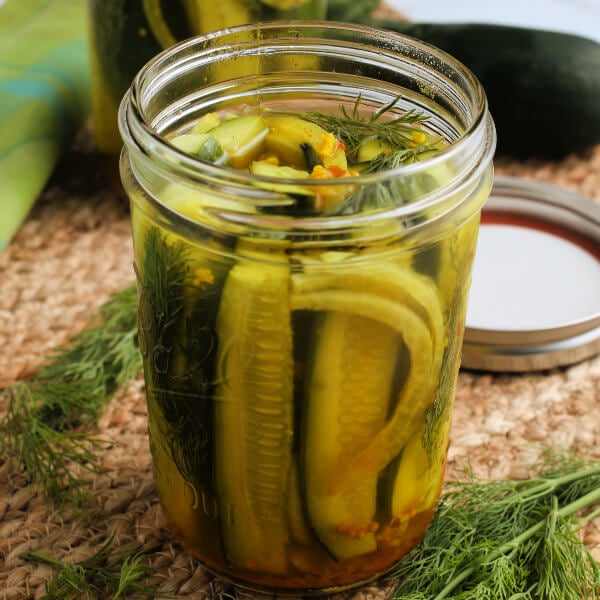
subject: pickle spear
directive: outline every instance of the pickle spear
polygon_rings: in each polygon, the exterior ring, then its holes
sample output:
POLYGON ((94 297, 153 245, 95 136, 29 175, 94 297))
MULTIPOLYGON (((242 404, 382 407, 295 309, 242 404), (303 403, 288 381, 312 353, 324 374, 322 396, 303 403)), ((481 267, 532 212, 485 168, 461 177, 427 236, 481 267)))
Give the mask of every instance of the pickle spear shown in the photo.
POLYGON ((336 290, 291 297, 293 309, 325 311, 329 310, 347 312, 373 318, 389 326, 400 334, 411 356, 411 362, 409 372, 400 392, 391 415, 378 433, 361 449, 357 449, 350 463, 344 461, 332 467, 331 475, 335 475, 334 489, 350 480, 356 481, 365 472, 381 470, 398 454, 423 417, 426 408, 432 401, 437 381, 440 359, 433 351, 431 334, 426 324, 409 308, 386 299, 364 293, 338 291, 336 290))
POLYGON ((315 329, 316 343, 309 368, 301 457, 306 507, 312 528, 321 542, 337 560, 365 554, 376 550, 375 530, 376 493, 378 474, 375 470, 366 473, 350 487, 341 489, 338 493, 331 492, 331 467, 343 461, 350 461, 357 449, 365 446, 369 440, 384 424, 393 387, 396 356, 403 341, 395 330, 368 317, 346 312, 332 311, 319 315, 315 329))
MULTIPOLYGON (((304 432, 304 473, 305 499, 311 524, 320 540, 335 558, 348 558, 376 550, 374 533, 378 527, 374 519, 377 490, 377 475, 401 450, 422 419, 426 408, 433 398, 441 349, 434 343, 431 328, 424 315, 420 315, 404 300, 400 302, 376 294, 378 290, 371 287, 368 292, 357 290, 356 281, 340 276, 335 289, 314 289, 302 292, 295 289, 292 298, 292 309, 318 311, 323 313, 306 396, 308 424, 304 432), (352 343, 360 347, 359 341, 349 338, 347 318, 351 315, 355 320, 353 327, 370 332, 365 356, 344 360, 352 343), (397 400, 390 398, 395 388, 393 374, 402 343, 410 354, 410 365, 397 400), (378 346, 385 354, 374 362, 367 356, 378 346), (354 377, 358 374, 369 390, 366 394, 359 388, 354 377), (366 435, 355 435, 364 425, 366 435), (332 435, 327 435, 326 428, 333 428, 332 435), (391 402, 393 408, 388 418, 391 402)), ((429 321, 436 322, 440 319, 434 314, 429 321)), ((439 310, 439 305, 433 304, 433 310, 439 310)))
MULTIPOLYGON (((297 293, 295 287, 292 296, 292 308, 323 311, 338 310, 369 316, 386 324, 401 335, 411 356, 410 370, 391 415, 379 433, 370 440, 368 445, 355 454, 351 470, 346 466, 344 470, 348 475, 336 474, 339 482, 353 474, 352 479, 356 479, 359 473, 371 470, 381 470, 398 454, 423 416, 426 408, 433 400, 443 353, 444 341, 439 339, 442 333, 433 329, 431 324, 442 324, 442 307, 439 298, 430 298, 427 307, 421 306, 429 318, 415 309, 408 300, 400 295, 388 297, 386 290, 389 282, 381 283, 379 289, 375 283, 362 289, 370 291, 357 291, 357 282, 348 277, 340 277, 335 288, 297 293)), ((410 290, 410 281, 416 286, 421 279, 418 275, 410 278, 410 272, 406 271, 403 287, 410 290)))
POLYGON ((401 268, 394 264, 371 264, 366 268, 358 268, 354 265, 343 266, 334 262, 334 269, 329 271, 319 268, 306 267, 303 273, 293 275, 292 284, 294 294, 316 293, 327 290, 343 290, 360 292, 366 290, 379 297, 388 299, 408 307, 416 313, 429 327, 436 355, 441 352, 445 343, 443 316, 439 293, 431 279, 407 268, 401 268))
POLYGON ((278 574, 287 570, 286 548, 290 534, 287 510, 287 486, 291 464, 293 421, 293 352, 289 297, 289 267, 285 265, 239 263, 230 271, 224 286, 217 321, 219 344, 217 360, 217 388, 215 412, 215 472, 221 541, 227 560, 236 567, 278 574))

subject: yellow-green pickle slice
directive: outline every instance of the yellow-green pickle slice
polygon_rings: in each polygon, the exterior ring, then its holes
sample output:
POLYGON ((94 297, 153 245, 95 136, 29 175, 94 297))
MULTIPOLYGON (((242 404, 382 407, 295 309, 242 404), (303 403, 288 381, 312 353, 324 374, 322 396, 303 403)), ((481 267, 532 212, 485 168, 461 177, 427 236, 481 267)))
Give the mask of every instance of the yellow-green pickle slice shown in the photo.
POLYGON ((291 465, 293 424, 293 353, 289 295, 289 266, 282 265, 238 263, 230 272, 224 286, 217 321, 219 344, 217 363, 217 388, 215 408, 215 473, 222 545, 228 561, 237 567, 271 573, 284 573, 287 568, 286 546, 289 541, 286 492, 291 465))
POLYGON ((439 297, 432 295, 427 306, 410 295, 411 281, 419 289, 424 289, 421 275, 404 272, 401 286, 390 282, 389 275, 400 271, 395 267, 384 270, 388 278, 376 278, 364 285, 371 276, 361 272, 357 277, 326 275, 319 283, 317 274, 311 282, 301 276, 295 277, 292 296, 292 309, 318 311, 320 315, 305 398, 306 424, 303 431, 303 477, 305 502, 310 522, 318 538, 335 558, 340 559, 366 554, 377 549, 375 518, 378 475, 400 452, 422 423, 426 408, 433 401, 442 355, 441 325, 442 317, 439 297), (411 360, 399 386, 394 375, 401 349, 407 350, 411 360))
POLYGON ((301 461, 306 505, 311 525, 319 539, 337 560, 369 553, 377 549, 375 534, 377 527, 375 520, 378 471, 365 471, 357 481, 334 492, 331 487, 336 473, 331 467, 352 459, 357 450, 363 447, 384 425, 392 392, 396 359, 403 341, 394 329, 368 317, 350 312, 324 311, 318 317, 314 333, 316 344, 310 360, 308 372, 301 461))

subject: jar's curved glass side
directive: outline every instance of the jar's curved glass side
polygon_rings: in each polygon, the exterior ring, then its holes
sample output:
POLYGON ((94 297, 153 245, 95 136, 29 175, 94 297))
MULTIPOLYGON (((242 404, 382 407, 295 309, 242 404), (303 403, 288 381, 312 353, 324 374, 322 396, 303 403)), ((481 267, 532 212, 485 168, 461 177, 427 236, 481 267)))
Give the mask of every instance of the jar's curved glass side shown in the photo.
MULTIPOLYGON (((170 144, 168 136, 188 130, 202 113, 245 102, 256 93, 297 110, 302 94, 333 113, 344 98, 350 108, 364 89, 371 111, 392 101, 401 86, 359 73, 362 88, 353 86, 364 61, 356 61, 344 84, 340 70, 330 76, 317 69, 312 87, 305 76, 290 75, 291 85, 281 86, 282 75, 260 72, 242 81, 217 82, 196 93, 192 90, 202 76, 196 40, 164 54, 138 76, 132 95, 122 106, 121 121, 127 149, 122 158, 123 180, 131 200, 135 252, 140 291, 140 329, 143 334, 151 439, 159 494, 170 524, 183 544, 209 568, 228 579, 252 589, 307 594, 347 589, 383 574, 420 539, 433 514, 441 490, 479 211, 491 187, 492 126, 478 88, 442 93, 443 101, 428 92, 418 99, 456 137, 424 163, 353 178, 354 185, 383 184, 397 196, 391 206, 347 215, 288 213, 276 202, 288 194, 267 194, 261 184, 297 185, 298 181, 263 177, 193 159, 170 144)), ((269 26, 244 38, 231 57, 224 48, 218 77, 225 78, 224 65, 239 52, 261 55, 269 46, 270 27, 281 39, 282 27, 269 26)), ((387 39, 384 33, 360 28, 333 35, 332 44, 382 44, 385 51, 411 40, 387 39)), ((310 45, 298 42, 297 54, 311 47, 301 75, 315 67, 316 30, 312 25, 310 45)), ((418 47, 407 62, 419 80, 418 47)), ((435 76, 447 87, 459 86, 447 72, 435 76)), ((216 53, 218 34, 202 42, 216 53)), ((417 97, 416 87, 406 91, 407 102, 417 97)), ((319 35, 332 33, 331 24, 318 28, 319 35)), ((318 182, 334 189, 347 182, 318 182)), ((331 46, 323 39, 319 53, 326 54, 331 46)), ((284 61, 272 60, 269 65, 290 66, 284 61)), ((445 57, 435 57, 441 72, 445 57)), ((344 68, 353 64, 345 51, 344 68)))

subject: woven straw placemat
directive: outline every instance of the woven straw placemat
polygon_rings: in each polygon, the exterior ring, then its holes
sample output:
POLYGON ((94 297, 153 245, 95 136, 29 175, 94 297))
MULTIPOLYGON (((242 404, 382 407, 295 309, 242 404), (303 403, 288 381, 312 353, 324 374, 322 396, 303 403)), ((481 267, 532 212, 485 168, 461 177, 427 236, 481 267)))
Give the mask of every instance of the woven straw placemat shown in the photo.
MULTIPOLYGON (((86 325, 97 307, 116 291, 133 282, 132 253, 127 202, 107 180, 85 134, 64 158, 24 225, 0 257, 0 387, 31 374, 53 347, 86 325)), ((153 483, 146 431, 146 410, 142 379, 138 378, 123 395, 109 402, 99 422, 99 434, 112 442, 101 454, 106 475, 94 477, 91 488, 98 505, 91 519, 54 510, 23 475, 0 463, 0 598, 7 600, 39 598, 53 572, 47 567, 21 560, 20 555, 34 549, 62 560, 77 561, 88 557, 112 535, 115 547, 133 542, 159 546, 152 556, 161 590, 182 598, 212 598, 244 596, 208 573, 178 544, 165 526, 153 483)), ((600 356, 574 366, 542 373, 518 375, 460 372, 447 477, 454 478, 468 463, 480 478, 517 478, 527 476, 543 447, 550 445, 600 457, 600 356)), ((550 163, 513 163, 499 160, 496 171, 557 183, 600 201, 600 146, 581 155, 550 163)), ((600 524, 597 519, 583 530, 584 541, 600 560, 600 524)), ((374 585, 345 595, 349 598, 385 598, 385 586, 374 585)), ((6 409, 6 397, 0 403, 0 418, 6 409)))

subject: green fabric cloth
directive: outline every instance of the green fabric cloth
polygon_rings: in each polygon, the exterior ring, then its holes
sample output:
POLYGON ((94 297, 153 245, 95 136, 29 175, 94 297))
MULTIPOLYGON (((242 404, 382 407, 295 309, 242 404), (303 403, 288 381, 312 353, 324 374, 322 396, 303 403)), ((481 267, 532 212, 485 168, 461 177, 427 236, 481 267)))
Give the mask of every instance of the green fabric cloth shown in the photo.
POLYGON ((90 90, 86 32, 86 0, 0 0, 0 250, 6 245, 20 226, 49 178, 61 154, 90 112, 90 90))

